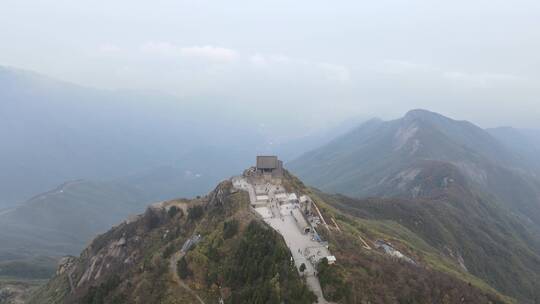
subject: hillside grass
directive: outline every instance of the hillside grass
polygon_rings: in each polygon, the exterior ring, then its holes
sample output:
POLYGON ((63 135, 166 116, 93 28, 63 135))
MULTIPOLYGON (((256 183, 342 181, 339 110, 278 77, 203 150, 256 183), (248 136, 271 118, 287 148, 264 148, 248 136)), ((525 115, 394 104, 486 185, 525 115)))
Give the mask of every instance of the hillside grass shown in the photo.
MULTIPOLYGON (((366 240, 373 248, 373 241, 379 239, 390 241, 398 250, 412 258, 432 273, 446 274, 455 279, 475 287, 482 292, 505 303, 517 303, 515 299, 502 294, 481 279, 461 269, 457 262, 442 254, 440 250, 434 247, 416 233, 394 220, 376 220, 361 218, 345 214, 333 206, 339 204, 331 200, 330 196, 324 195, 324 200, 315 189, 304 189, 314 200, 323 214, 327 221, 333 216, 343 233, 340 233, 334 230, 327 232, 321 227, 325 236, 330 239, 330 248, 332 252, 338 252, 344 249, 342 245, 346 238, 350 248, 367 255, 381 255, 377 250, 370 251, 363 248, 359 236, 366 240)), ((337 277, 344 277, 349 271, 339 270, 342 274, 337 277)), ((441 279, 444 283, 447 279, 441 279)))

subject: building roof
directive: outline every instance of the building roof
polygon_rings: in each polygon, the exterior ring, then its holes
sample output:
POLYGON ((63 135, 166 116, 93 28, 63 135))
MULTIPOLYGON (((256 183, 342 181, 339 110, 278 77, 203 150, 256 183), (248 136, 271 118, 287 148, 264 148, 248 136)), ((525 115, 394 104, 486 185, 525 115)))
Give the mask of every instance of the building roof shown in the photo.
POLYGON ((257 158, 256 165, 257 169, 274 169, 278 168, 278 164, 279 164, 277 156, 257 156, 257 158))

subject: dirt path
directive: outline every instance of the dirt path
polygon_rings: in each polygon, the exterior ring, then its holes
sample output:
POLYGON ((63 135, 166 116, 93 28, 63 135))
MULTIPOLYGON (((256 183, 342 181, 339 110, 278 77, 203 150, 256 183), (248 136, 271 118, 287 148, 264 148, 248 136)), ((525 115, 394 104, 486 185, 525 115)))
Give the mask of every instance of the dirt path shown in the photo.
POLYGON ((200 304, 205 304, 205 302, 186 284, 181 280, 178 274, 177 269, 177 264, 180 259, 186 254, 180 250, 179 252, 177 252, 172 256, 170 260, 169 269, 172 275, 173 279, 173 280, 176 284, 190 293, 193 297, 197 299, 200 304))

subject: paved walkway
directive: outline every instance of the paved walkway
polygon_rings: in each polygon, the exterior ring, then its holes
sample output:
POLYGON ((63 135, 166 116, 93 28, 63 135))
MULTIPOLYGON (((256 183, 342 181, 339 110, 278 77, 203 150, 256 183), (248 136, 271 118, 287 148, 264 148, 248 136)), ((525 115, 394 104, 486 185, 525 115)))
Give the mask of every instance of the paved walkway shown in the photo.
POLYGON ((316 268, 308 257, 317 260, 330 255, 328 249, 313 239, 312 233, 303 234, 294 217, 290 213, 293 208, 298 208, 293 204, 281 204, 276 195, 283 192, 283 187, 267 183, 253 186, 243 177, 235 177, 232 184, 238 189, 246 191, 249 193, 251 203, 255 204, 257 194, 263 194, 268 195, 268 201, 265 207, 259 207, 255 209, 272 228, 282 235, 293 257, 297 270, 303 264, 307 267, 303 273, 306 279, 306 282, 311 291, 316 295, 318 299, 317 303, 324 304, 330 304, 323 297, 322 289, 319 281, 316 275, 316 268))

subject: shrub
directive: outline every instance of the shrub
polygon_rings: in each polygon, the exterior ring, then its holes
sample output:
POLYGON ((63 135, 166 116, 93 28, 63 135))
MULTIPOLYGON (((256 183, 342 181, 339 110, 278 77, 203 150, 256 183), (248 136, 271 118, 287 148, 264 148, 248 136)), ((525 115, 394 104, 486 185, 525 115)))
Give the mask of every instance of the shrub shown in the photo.
POLYGON ((185 257, 183 257, 178 261, 177 266, 177 268, 178 274, 181 279, 185 279, 192 275, 192 271, 189 268, 186 260, 185 257))
POLYGON ((148 208, 143 217, 143 221, 144 225, 147 231, 152 230, 156 228, 160 225, 161 221, 160 217, 156 212, 149 208, 148 208))
POLYGON ((175 247, 174 244, 169 244, 165 249, 162 254, 162 257, 165 259, 169 258, 174 252, 175 251, 175 247))
POLYGON ((201 206, 193 206, 188 209, 188 219, 191 220, 196 220, 201 218, 204 213, 204 208, 201 206))
POLYGON ((235 219, 231 220, 224 223, 224 227, 223 238, 226 239, 233 238, 231 237, 235 236, 238 230, 239 222, 235 219))
POLYGON ((171 218, 175 217, 179 212, 181 216, 183 215, 183 211, 177 207, 175 206, 171 206, 168 211, 168 216, 171 218))
POLYGON ((248 226, 236 250, 232 256, 225 274, 225 283, 233 290, 231 297, 227 299, 225 303, 277 303, 294 303, 305 304, 314 302, 317 298, 303 283, 296 270, 291 264, 290 252, 276 232, 253 220, 248 226))
MULTIPOLYGON (((94 286, 90 287, 88 292, 82 300, 82 304, 100 304, 105 303, 105 299, 121 282, 119 276, 114 275, 96 287, 94 286)), ((122 297, 114 297, 116 302, 117 303, 121 303, 122 297)))
POLYGON ((322 258, 317 267, 319 280, 324 291, 325 296, 327 296, 329 300, 335 301, 339 301, 346 300, 346 302, 349 302, 351 291, 350 287, 344 280, 342 276, 337 267, 333 267, 328 264, 327 258, 322 258))

